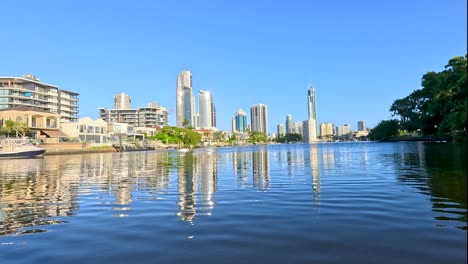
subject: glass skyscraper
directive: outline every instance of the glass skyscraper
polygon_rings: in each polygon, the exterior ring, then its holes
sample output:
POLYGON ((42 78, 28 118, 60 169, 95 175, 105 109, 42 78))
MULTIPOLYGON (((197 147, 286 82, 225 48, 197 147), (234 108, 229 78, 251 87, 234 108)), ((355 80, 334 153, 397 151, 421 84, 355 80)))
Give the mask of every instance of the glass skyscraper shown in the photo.
POLYGON ((176 94, 176 123, 177 127, 184 127, 184 121, 187 120, 186 126, 195 126, 195 100, 192 94, 192 76, 190 71, 185 70, 180 74, 179 74, 177 79, 176 94))
POLYGON ((202 128, 212 128, 213 126, 213 106, 212 97, 209 91, 205 91, 201 90, 199 92, 199 127, 202 128))
POLYGON ((245 132, 247 128, 247 117, 245 112, 241 109, 239 109, 236 113, 234 117, 234 124, 233 128, 234 132, 245 132))

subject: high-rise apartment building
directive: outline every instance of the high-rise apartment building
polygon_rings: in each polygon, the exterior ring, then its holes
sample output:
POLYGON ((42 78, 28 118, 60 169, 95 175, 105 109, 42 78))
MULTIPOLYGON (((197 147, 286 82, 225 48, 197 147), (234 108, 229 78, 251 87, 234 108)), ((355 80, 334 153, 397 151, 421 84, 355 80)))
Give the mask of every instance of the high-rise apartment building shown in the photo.
POLYGON ((233 132, 245 132, 247 128, 247 117, 245 112, 241 109, 239 109, 235 114, 235 115, 233 118, 233 132))
POLYGON ((136 109, 114 109, 98 108, 100 118, 109 123, 123 123, 131 125, 135 127, 162 127, 168 125, 168 110, 157 103, 153 102, 144 107, 136 109))
POLYGON ((78 121, 79 104, 78 93, 61 89, 59 87, 41 82, 33 75, 27 74, 22 77, 0 77, 0 109, 11 108, 17 106, 29 106, 41 110, 53 113, 59 114, 61 122, 74 122, 78 121))
POLYGON ((298 134, 303 135, 303 122, 297 121, 295 121, 293 127, 293 131, 291 132, 298 134))
POLYGON ((205 91, 201 90, 199 92, 199 122, 198 127, 203 128, 212 128, 213 126, 212 122, 213 120, 213 112, 212 114, 213 106, 212 97, 209 91, 205 91))
POLYGON ((324 137, 328 136, 332 136, 334 132, 333 131, 333 124, 331 123, 322 123, 320 126, 320 136, 324 137))
POLYGON ((336 127, 336 135, 339 136, 347 135, 351 133, 352 132, 351 128, 349 124, 344 124, 346 125, 336 127))
POLYGON ((129 95, 124 93, 119 93, 114 95, 114 109, 131 109, 131 99, 129 95))
POLYGON ((189 71, 185 70, 180 74, 178 75, 176 89, 176 126, 178 127, 191 126, 195 127, 195 101, 194 97, 192 93, 192 75, 189 71))
POLYGON ((211 117, 212 127, 216 127, 216 109, 215 104, 213 99, 213 95, 211 93, 211 117))
POLYGON ((285 123, 286 129, 286 133, 293 133, 293 126, 292 117, 289 113, 287 116, 286 114, 286 119, 285 123))
POLYGON ((365 131, 367 130, 365 125, 365 121, 364 120, 360 120, 360 122, 359 120, 357 124, 358 130, 359 131, 365 131))
POLYGON ((161 106, 155 102, 151 103, 148 103, 146 107, 143 107, 136 109, 138 118, 137 127, 163 127, 168 125, 168 111, 166 108, 161 106))
POLYGON ((310 119, 303 121, 303 141, 307 143, 312 143, 317 141, 317 137, 316 132, 317 131, 316 124, 315 120, 311 119, 310 119))
POLYGON ((250 110, 251 114, 251 126, 252 132, 255 131, 261 132, 265 134, 266 135, 268 135, 268 120, 267 105, 263 104, 256 104, 258 105, 253 105, 250 110))
POLYGON ((285 136, 286 132, 285 127, 283 124, 278 124, 277 127, 277 134, 278 138, 284 136, 285 136))

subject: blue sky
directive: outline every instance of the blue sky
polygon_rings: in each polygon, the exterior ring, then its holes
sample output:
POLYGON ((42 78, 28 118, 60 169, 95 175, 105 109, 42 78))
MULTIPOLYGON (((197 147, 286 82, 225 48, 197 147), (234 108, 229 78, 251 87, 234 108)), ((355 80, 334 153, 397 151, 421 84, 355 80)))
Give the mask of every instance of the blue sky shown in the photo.
POLYGON ((175 126, 175 93, 177 76, 184 68, 192 71, 194 94, 201 90, 212 91, 217 109, 217 124, 220 129, 231 129, 231 116, 240 108, 247 112, 253 104, 262 103, 269 105, 269 131, 274 133, 277 124, 284 123, 287 114, 291 114, 295 122, 307 119, 307 89, 310 82, 316 89, 318 123, 331 122, 337 125, 349 124, 356 130, 357 121, 363 119, 370 128, 380 121, 391 117, 389 109, 392 102, 421 87, 421 76, 429 71, 441 71, 451 57, 467 54, 467 4, 465 0, 398 0, 370 1, 322 0, 188 1, 118 1, 114 0, 88 1, 37 1, 3 0, 1 6, 0 24, 2 37, 0 48, 0 76, 21 76, 26 73, 32 73, 46 83, 80 93, 80 117, 98 118, 97 107, 113 108, 113 94, 123 92, 131 95, 133 108, 143 107, 149 102, 156 101, 170 110, 170 124, 175 126))

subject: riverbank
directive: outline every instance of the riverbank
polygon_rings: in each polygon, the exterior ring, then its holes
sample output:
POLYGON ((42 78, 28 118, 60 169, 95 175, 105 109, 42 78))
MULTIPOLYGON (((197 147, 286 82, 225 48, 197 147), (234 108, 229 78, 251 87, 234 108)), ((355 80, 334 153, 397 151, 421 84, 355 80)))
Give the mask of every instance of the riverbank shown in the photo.
POLYGON ((103 147, 95 147, 76 149, 56 149, 58 148, 51 149, 47 149, 45 153, 42 155, 57 155, 74 154, 78 154, 99 153, 118 152, 114 147, 110 146, 107 146, 103 147))
MULTIPOLYGON (((83 145, 81 146, 76 145, 64 146, 56 147, 58 146, 53 146, 53 147, 45 145, 46 151, 43 155, 47 156, 50 155, 56 155, 79 154, 104 153, 125 152, 141 151, 156 150, 169 150, 178 149, 182 146, 171 144, 166 145, 162 144, 158 144, 151 147, 142 147, 128 146, 124 147, 116 146, 100 146, 96 147, 83 145)), ((215 145, 210 146, 212 147, 218 147, 227 146, 227 144, 219 144, 215 145)), ((203 147, 209 147, 207 146, 200 146, 203 147)))

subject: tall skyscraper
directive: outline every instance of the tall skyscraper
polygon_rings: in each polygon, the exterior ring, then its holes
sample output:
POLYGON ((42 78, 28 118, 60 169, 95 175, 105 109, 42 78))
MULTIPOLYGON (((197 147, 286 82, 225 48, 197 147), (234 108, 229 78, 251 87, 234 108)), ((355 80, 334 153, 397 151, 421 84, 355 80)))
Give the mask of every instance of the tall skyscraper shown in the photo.
POLYGON ((255 131, 261 132, 265 134, 266 135, 268 135, 268 120, 267 105, 263 104, 256 104, 258 105, 253 105, 250 110, 251 114, 251 120, 252 132, 255 131))
POLYGON ((127 109, 131 109, 131 99, 129 95, 124 93, 119 93, 114 95, 114 109, 119 109, 123 110, 127 109))
POLYGON ((278 124, 277 127, 277 134, 278 138, 284 136, 286 134, 284 125, 282 124, 278 124))
POLYGON ((213 118, 212 107, 213 109, 212 97, 209 91, 205 91, 201 90, 199 92, 199 125, 197 125, 201 128, 212 128, 213 126, 213 118))
POLYGON ((285 123, 286 129, 286 133, 289 133, 287 134, 294 132, 292 131, 293 129, 292 117, 289 113, 286 117, 286 121, 285 123))
POLYGON ((317 141, 317 124, 316 103, 315 90, 316 89, 311 86, 310 85, 308 92, 308 120, 304 121, 304 128, 303 126, 304 134, 304 141, 309 142, 313 142, 317 141))
POLYGON ((233 131, 236 132, 245 132, 247 128, 247 117, 245 112, 241 109, 239 109, 235 114, 235 115, 233 118, 234 122, 233 131))
POLYGON ((212 115, 211 117, 212 121, 211 121, 212 123, 212 127, 216 127, 216 109, 213 98, 213 96, 211 93, 211 111, 212 115))
POLYGON ((366 131, 365 121, 363 120, 359 120, 361 121, 358 121, 357 125, 358 127, 358 131, 366 131))
POLYGON ((192 76, 190 71, 185 70, 180 74, 178 75, 176 89, 176 123, 177 127, 184 127, 185 119, 187 122, 186 126, 195 126, 195 100, 192 94, 192 76))
POLYGON ((311 85, 308 91, 308 118, 311 119, 317 120, 316 105, 315 88, 314 89, 311 85))

